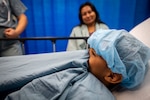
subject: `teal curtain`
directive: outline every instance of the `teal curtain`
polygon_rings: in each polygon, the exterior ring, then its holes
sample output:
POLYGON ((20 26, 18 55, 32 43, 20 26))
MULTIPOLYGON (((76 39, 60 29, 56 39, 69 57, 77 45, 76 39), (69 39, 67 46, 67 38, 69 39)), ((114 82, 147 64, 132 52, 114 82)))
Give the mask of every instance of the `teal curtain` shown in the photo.
MULTIPOLYGON (((136 25, 143 21, 149 17, 150 17, 150 0, 22 0, 22 2, 26 5, 28 9, 26 13, 26 14, 28 18, 28 23, 27 27, 21 36, 22 37, 69 37, 70 34, 73 27, 79 24, 78 13, 79 6, 86 1, 89 1, 93 3, 96 7, 100 15, 102 21, 103 21, 112 29, 125 29, 129 31, 136 25)), ((25 42, 25 50, 26 54, 31 54, 44 53, 53 52, 52 44, 51 41, 47 40, 29 40, 25 42)), ((69 41, 65 40, 60 40, 56 41, 56 50, 57 52, 66 50, 67 42, 69 41)))

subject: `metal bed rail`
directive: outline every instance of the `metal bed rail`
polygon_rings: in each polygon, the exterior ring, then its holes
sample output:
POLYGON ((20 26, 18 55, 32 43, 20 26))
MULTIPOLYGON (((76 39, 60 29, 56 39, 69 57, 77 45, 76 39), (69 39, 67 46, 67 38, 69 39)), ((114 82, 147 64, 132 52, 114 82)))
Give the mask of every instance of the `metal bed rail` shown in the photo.
MULTIPOLYGON (((74 39, 72 40, 78 39, 82 39, 86 41, 86 44, 87 42, 88 37, 23 37, 21 38, 0 38, 0 42, 2 40, 8 41, 9 40, 18 40, 22 42, 23 43, 23 47, 24 49, 24 45, 25 41, 30 40, 50 40, 52 43, 53 48, 52 46, 53 49, 53 52, 56 52, 56 41, 59 40, 65 40, 74 39)), ((87 48, 88 48, 88 44, 87 43, 87 48)))

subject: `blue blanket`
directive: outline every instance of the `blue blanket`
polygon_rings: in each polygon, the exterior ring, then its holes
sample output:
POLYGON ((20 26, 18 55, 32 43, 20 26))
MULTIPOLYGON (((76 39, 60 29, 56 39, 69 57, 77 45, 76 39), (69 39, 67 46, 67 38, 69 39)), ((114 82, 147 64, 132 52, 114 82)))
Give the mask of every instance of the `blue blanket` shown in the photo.
POLYGON ((0 64, 1 62, 0 71, 0 93, 11 91, 14 91, 6 97, 5 100, 113 100, 115 99, 111 92, 96 78, 88 71, 88 66, 87 61, 89 57, 88 51, 87 50, 79 51, 81 50, 77 51, 64 52, 54 53, 40 54, 32 55, 20 56, 10 57, 6 57, 0 58, 0 64))

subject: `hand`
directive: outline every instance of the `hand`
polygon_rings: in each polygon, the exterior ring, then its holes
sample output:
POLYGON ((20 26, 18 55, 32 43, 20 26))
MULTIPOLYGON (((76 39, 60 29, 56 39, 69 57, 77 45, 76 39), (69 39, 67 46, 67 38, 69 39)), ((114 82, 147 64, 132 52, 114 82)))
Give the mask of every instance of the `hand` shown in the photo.
POLYGON ((97 55, 95 50, 93 48, 89 48, 89 56, 91 57, 98 56, 100 55, 97 55))
POLYGON ((10 28, 8 28, 4 30, 4 33, 7 38, 17 38, 18 36, 15 30, 16 29, 10 28))

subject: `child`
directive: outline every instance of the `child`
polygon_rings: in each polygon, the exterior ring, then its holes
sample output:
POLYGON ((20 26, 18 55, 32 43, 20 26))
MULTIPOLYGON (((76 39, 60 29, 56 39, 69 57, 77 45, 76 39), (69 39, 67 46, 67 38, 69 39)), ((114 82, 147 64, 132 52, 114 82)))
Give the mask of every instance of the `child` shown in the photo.
POLYGON ((104 60, 105 58, 106 63, 104 63, 105 67, 108 66, 107 70, 108 70, 109 74, 106 73, 107 71, 103 71, 106 75, 104 76, 102 77, 103 74, 99 73, 102 72, 101 66, 92 66, 91 71, 91 72, 107 86, 108 83, 113 83, 114 85, 114 82, 111 82, 107 80, 116 81, 116 83, 121 83, 122 86, 129 89, 137 87, 143 80, 145 76, 147 69, 148 60, 150 59, 150 48, 149 48, 142 43, 142 42, 138 40, 126 31, 124 30, 98 30, 88 39, 88 43, 90 46, 90 48, 92 48, 96 51, 91 51, 98 55, 103 57, 104 60), (103 82, 103 80, 109 82, 107 83, 103 82), (108 74, 108 77, 104 77, 107 76, 108 74), (106 64, 107 62, 107 66, 106 64))
POLYGON ((111 90, 112 89, 119 84, 122 80, 122 75, 120 74, 114 73, 111 71, 112 70, 108 68, 107 63, 101 56, 97 55, 94 49, 90 48, 89 50, 89 54, 90 56, 88 61, 89 65, 89 69, 91 73, 95 75, 107 88, 111 90))

